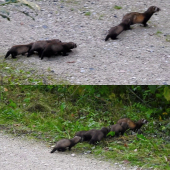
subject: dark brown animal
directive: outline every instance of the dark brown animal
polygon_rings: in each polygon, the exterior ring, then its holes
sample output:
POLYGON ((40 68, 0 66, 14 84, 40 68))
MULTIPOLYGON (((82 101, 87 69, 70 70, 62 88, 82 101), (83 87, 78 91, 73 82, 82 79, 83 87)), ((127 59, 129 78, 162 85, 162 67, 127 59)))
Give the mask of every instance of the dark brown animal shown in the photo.
POLYGON ((56 151, 56 150, 61 151, 63 151, 61 152, 65 151, 68 147, 70 152, 71 148, 81 141, 81 137, 77 136, 73 137, 75 138, 69 139, 62 139, 57 142, 55 146, 51 152, 52 153, 56 151))
POLYGON ((123 122, 127 123, 127 124, 129 128, 130 129, 134 131, 137 131, 145 124, 149 122, 145 119, 141 119, 138 121, 136 123, 131 120, 132 119, 127 118, 123 118, 119 120, 118 120, 117 124, 121 124, 123 122))
POLYGON ((49 42, 50 43, 60 43, 62 42, 58 39, 53 39, 51 40, 45 40, 37 41, 33 43, 32 47, 28 53, 27 57, 31 56, 30 55, 34 54, 34 52, 38 52, 39 57, 41 57, 41 55, 43 51, 49 42))
POLYGON ((71 42, 65 42, 61 43, 56 43, 58 44, 54 43, 49 43, 43 51, 41 57, 41 61, 45 55, 46 56, 58 55, 62 53, 63 56, 66 56, 68 51, 69 53, 71 50, 72 49, 77 47, 77 45, 75 43, 71 42))
POLYGON ((127 30, 129 28, 130 20, 131 19, 126 19, 128 20, 125 20, 118 25, 114 27, 113 27, 108 31, 108 35, 106 36, 105 41, 106 41, 110 38, 113 40, 117 39, 117 36, 122 32, 125 30, 127 30))
POLYGON ((111 131, 115 132, 115 136, 117 136, 117 138, 120 134, 123 135, 124 133, 128 128, 128 127, 127 123, 123 122, 122 122, 119 124, 111 125, 110 129, 111 127, 111 131))
POLYGON ((23 55, 28 52, 29 52, 29 51, 31 48, 33 44, 34 43, 29 43, 31 44, 21 45, 16 45, 14 46, 10 49, 9 50, 6 54, 5 57, 6 59, 11 53, 12 58, 16 58, 16 56, 22 54, 23 55))
POLYGON ((83 138, 86 139, 88 139, 90 144, 95 144, 100 141, 104 138, 106 137, 106 136, 109 132, 110 131, 109 128, 104 127, 100 130, 98 130, 94 129, 90 130, 83 134, 83 138))
POLYGON ((87 131, 80 131, 76 133, 75 136, 80 136, 82 139, 82 141, 89 141, 91 138, 90 134, 89 136, 87 135, 88 136, 84 136, 86 132, 89 132, 87 131))
POLYGON ((145 13, 132 12, 127 14, 123 17, 122 22, 123 22, 128 19, 130 19, 130 24, 128 28, 126 29, 130 29, 130 25, 137 24, 139 23, 144 25, 145 28, 147 26, 147 22, 151 17, 154 13, 160 11, 160 8, 159 8, 155 6, 152 6, 148 8, 147 11, 143 12, 145 13))

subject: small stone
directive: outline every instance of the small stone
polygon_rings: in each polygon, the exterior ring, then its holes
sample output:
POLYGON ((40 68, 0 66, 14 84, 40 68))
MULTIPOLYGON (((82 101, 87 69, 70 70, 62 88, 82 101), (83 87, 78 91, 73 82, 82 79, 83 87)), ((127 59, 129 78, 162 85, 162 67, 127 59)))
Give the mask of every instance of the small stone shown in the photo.
POLYGON ((45 29, 47 29, 49 27, 46 25, 41 26, 45 29))
POLYGON ((137 149, 135 149, 134 152, 137 152, 137 149))
POLYGON ((89 68, 91 71, 95 69, 93 68, 89 68))

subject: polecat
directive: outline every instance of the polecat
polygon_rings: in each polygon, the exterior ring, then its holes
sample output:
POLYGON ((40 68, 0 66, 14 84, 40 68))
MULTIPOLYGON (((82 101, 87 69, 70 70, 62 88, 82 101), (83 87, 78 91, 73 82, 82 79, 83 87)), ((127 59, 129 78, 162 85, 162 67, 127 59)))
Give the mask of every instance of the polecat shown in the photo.
POLYGON ((73 137, 75 138, 69 139, 62 139, 57 142, 55 146, 51 152, 52 153, 56 151, 56 150, 64 152, 62 151, 65 151, 67 148, 68 147, 70 151, 71 149, 71 148, 81 141, 81 137, 77 136, 73 137))
POLYGON ((43 51, 49 42, 50 43, 60 43, 62 42, 58 39, 53 39, 51 40, 43 40, 34 42, 29 52, 28 53, 27 57, 28 57, 34 53, 35 51, 38 52, 39 57, 41 57, 41 55, 43 51))
POLYGON ((127 123, 127 124, 129 128, 130 129, 134 131, 136 131, 142 127, 142 125, 146 124, 147 123, 149 122, 145 119, 141 119, 138 121, 136 123, 131 120, 132 119, 127 118, 123 118, 119 120, 118 120, 117 124, 121 124, 123 122, 127 123))
POLYGON ((117 138, 120 134, 123 135, 124 133, 128 128, 128 127, 127 123, 123 122, 122 122, 119 124, 111 125, 110 129, 111 127, 111 131, 115 132, 115 136, 117 136, 117 138))
POLYGON ((122 22, 123 22, 128 19, 130 19, 130 24, 128 28, 129 29, 130 29, 130 25, 131 25, 139 23, 143 24, 145 28, 147 26, 147 22, 151 17, 154 13, 160 11, 160 8, 159 8, 155 6, 152 6, 148 8, 147 11, 143 12, 145 13, 132 12, 125 15, 124 16, 122 20, 122 22))
POLYGON ((68 51, 69 53, 71 50, 72 49, 77 47, 77 45, 75 43, 71 42, 64 42, 62 43, 48 43, 46 47, 43 51, 41 55, 41 60, 42 60, 44 56, 48 56, 57 55, 62 53, 63 56, 66 56, 68 51))
POLYGON ((130 25, 129 26, 130 22, 130 19, 127 19, 123 21, 118 25, 116 26, 111 28, 108 32, 108 34, 105 39, 106 42, 110 37, 113 41, 114 40, 118 38, 117 37, 122 31, 123 33, 123 31, 128 29, 130 25))
POLYGON ((83 134, 83 138, 88 139, 90 144, 95 144, 100 141, 105 137, 106 137, 106 136, 109 132, 110 131, 109 128, 104 127, 100 130, 93 129, 88 131, 83 134))
POLYGON ((12 58, 16 58, 16 56, 22 54, 22 55, 28 52, 29 52, 29 51, 31 48, 33 44, 34 43, 29 43, 31 44, 21 45, 16 45, 12 47, 10 48, 12 49, 8 49, 10 50, 6 53, 5 58, 7 58, 11 53, 12 58))

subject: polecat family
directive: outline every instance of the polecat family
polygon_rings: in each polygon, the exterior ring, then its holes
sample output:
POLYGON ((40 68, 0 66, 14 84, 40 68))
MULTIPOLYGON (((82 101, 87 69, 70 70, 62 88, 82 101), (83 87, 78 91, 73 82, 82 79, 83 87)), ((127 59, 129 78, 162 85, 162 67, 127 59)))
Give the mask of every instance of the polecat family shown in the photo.
POLYGON ((62 53, 63 56, 66 56, 68 51, 69 53, 71 50, 72 49, 77 47, 77 45, 73 42, 63 42, 61 43, 48 43, 44 50, 43 51, 41 55, 41 60, 42 60, 44 56, 48 56, 57 55, 62 53))
POLYGON ((73 137, 75 138, 69 139, 62 139, 57 142, 55 146, 51 152, 52 153, 56 151, 56 150, 64 152, 62 151, 65 151, 67 148, 68 147, 70 151, 71 149, 71 148, 81 141, 81 137, 77 136, 73 137))
POLYGON ((29 52, 28 53, 27 57, 28 57, 34 53, 35 51, 38 52, 39 57, 41 57, 41 55, 43 51, 49 42, 50 43, 60 43, 62 42, 58 39, 53 39, 51 40, 43 40, 34 42, 29 52))

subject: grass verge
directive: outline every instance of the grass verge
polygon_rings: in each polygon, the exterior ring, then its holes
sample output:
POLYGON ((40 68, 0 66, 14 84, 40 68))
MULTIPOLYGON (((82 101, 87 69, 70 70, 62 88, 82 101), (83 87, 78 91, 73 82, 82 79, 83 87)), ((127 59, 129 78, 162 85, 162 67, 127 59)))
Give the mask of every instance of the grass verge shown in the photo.
MULTIPOLYGON (((101 127, 110 125, 109 119, 112 114, 112 120, 117 121, 117 118, 112 113, 105 115, 98 114, 98 110, 94 110, 89 106, 92 101, 87 101, 83 106, 79 103, 76 104, 72 101, 66 100, 63 94, 55 91, 49 92, 47 89, 42 91, 40 86, 16 86, 0 86, 0 90, 1 94, 0 99, 0 129, 9 133, 12 133, 16 135, 24 135, 47 142, 51 146, 58 140, 62 138, 72 138, 76 131, 93 129, 94 128, 101 129, 101 127), (80 109, 86 111, 81 114, 79 113, 80 109)), ((112 161, 117 161, 123 164, 135 165, 143 168, 144 169, 170 169, 170 140, 168 128, 169 128, 169 120, 158 122, 155 120, 149 119, 149 124, 142 128, 144 133, 131 135, 128 131, 125 136, 117 138, 113 137, 109 137, 102 141, 97 146, 90 145, 85 142, 79 144, 73 147, 73 151, 82 152, 80 153, 88 152, 102 159, 112 161), (167 129, 167 131, 163 130, 167 129)), ((125 113, 131 109, 126 107, 125 113)), ((142 115, 138 114, 138 118, 135 114, 137 120, 142 115)))
POLYGON ((56 76, 50 70, 44 71, 36 69, 36 67, 31 67, 31 68, 26 65, 22 63, 22 64, 17 62, 16 63, 17 59, 13 59, 13 62, 9 62, 5 61, 1 56, 0 59, 0 85, 40 85, 59 84, 68 84, 68 82, 66 81, 61 80, 57 80, 52 77, 56 76))

